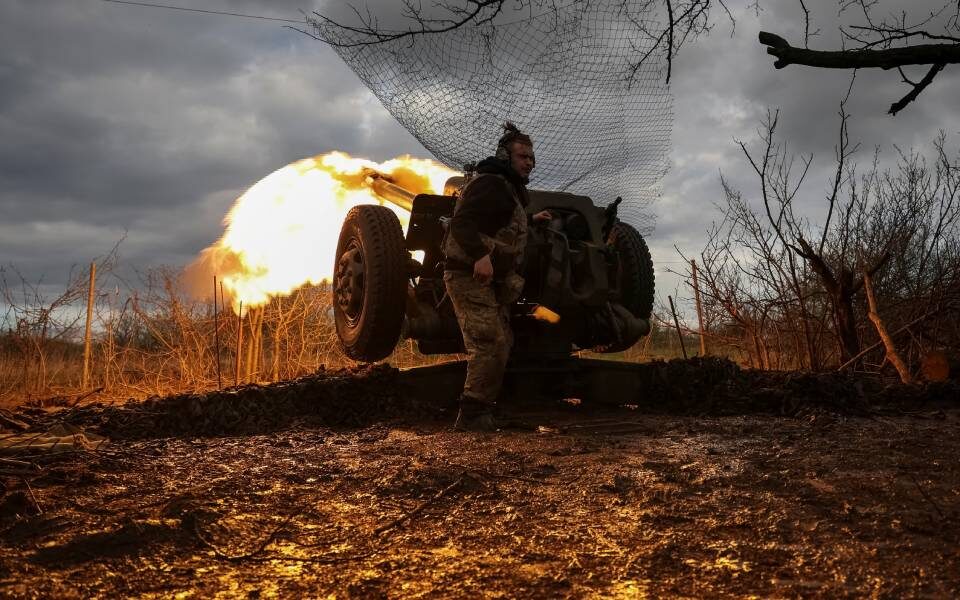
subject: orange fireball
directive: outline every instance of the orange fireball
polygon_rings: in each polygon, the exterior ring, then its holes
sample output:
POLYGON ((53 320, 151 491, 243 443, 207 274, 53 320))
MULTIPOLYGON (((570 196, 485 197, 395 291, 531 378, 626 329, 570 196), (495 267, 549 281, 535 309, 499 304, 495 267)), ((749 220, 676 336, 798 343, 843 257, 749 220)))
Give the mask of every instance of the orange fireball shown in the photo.
POLYGON ((238 312, 240 302, 251 308, 265 304, 273 297, 288 295, 301 286, 329 281, 332 274, 337 243, 343 219, 352 207, 362 204, 382 204, 395 211, 404 227, 410 216, 403 209, 382 201, 367 187, 367 168, 389 176, 393 182, 415 193, 441 193, 446 180, 457 173, 433 161, 404 156, 381 163, 353 157, 341 152, 331 152, 297 161, 279 169, 257 182, 236 200, 224 220, 225 232, 217 242, 203 251, 190 269, 216 275, 231 298, 234 312, 238 312))

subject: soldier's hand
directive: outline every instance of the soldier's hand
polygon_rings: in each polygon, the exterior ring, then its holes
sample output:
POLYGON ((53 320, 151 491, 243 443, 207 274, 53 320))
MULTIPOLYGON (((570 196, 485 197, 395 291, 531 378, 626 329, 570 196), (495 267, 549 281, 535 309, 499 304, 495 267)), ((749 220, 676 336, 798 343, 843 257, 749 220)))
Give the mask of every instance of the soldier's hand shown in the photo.
POLYGON ((494 272, 492 263, 489 253, 475 262, 473 274, 474 279, 483 284, 487 284, 492 280, 494 272))
POLYGON ((552 213, 548 210, 543 210, 531 216, 534 223, 543 223, 548 222, 553 219, 552 213))

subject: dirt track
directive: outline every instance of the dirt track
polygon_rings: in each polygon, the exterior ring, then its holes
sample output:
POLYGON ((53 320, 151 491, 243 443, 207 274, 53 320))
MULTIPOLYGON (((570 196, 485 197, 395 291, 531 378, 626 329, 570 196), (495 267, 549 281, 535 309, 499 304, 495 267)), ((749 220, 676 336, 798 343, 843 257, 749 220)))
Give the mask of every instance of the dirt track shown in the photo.
MULTIPOLYGON (((841 411, 800 411, 801 416, 656 414, 638 409, 543 404, 512 410, 510 429, 491 434, 454 434, 445 419, 414 402, 389 418, 330 428, 307 419, 271 421, 270 432, 205 438, 153 427, 159 437, 142 434, 114 442, 108 451, 73 456, 47 464, 26 490, 20 478, 7 477, 0 515, 0 596, 41 597, 196 594, 207 596, 470 597, 804 596, 957 597, 960 593, 960 410, 947 405, 852 416, 841 411)), ((119 413, 91 409, 73 416, 88 425, 118 423, 119 413)))

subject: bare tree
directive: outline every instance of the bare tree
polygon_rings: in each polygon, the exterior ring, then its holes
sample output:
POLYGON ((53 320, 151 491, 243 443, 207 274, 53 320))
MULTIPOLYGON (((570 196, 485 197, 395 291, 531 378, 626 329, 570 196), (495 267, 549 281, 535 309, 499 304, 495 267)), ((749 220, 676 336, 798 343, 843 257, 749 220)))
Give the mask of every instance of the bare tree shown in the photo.
POLYGON ((836 344, 835 364, 852 365, 882 345, 862 343, 879 335, 887 335, 885 356, 903 372, 925 346, 950 346, 958 343, 955 322, 960 302, 960 161, 946 152, 943 133, 932 143, 935 159, 931 165, 919 152, 901 152, 895 170, 879 170, 877 155, 865 173, 859 174, 851 158, 857 146, 849 141, 846 114, 841 106, 835 170, 828 188, 822 220, 815 224, 795 213, 795 200, 813 157, 793 158, 776 138, 778 113, 770 112, 761 129, 759 149, 739 144, 759 179, 759 211, 724 181, 725 204, 720 207, 724 218, 708 232, 708 240, 700 258, 700 277, 710 311, 723 313, 751 336, 758 336, 753 353, 762 357, 765 338, 780 348, 783 335, 792 336, 797 350, 805 346, 807 363, 814 369, 823 363, 825 353, 821 343, 825 331, 836 344), (909 333, 910 350, 903 361, 891 350, 893 336, 909 333), (871 284, 872 304, 869 308, 863 284, 871 284), (864 317, 871 315, 873 323, 883 322, 875 330, 864 317), (801 167, 798 177, 792 174, 796 165, 801 167))
POLYGON ((720 207, 723 217, 708 230, 705 246, 700 255, 699 275, 709 327, 724 345, 739 347, 755 366, 766 368, 819 367, 820 358, 814 338, 815 327, 810 311, 809 271, 792 259, 792 252, 780 240, 777 234, 763 214, 756 212, 740 193, 722 179, 725 202, 720 207), (784 337, 790 338, 785 348, 784 337))

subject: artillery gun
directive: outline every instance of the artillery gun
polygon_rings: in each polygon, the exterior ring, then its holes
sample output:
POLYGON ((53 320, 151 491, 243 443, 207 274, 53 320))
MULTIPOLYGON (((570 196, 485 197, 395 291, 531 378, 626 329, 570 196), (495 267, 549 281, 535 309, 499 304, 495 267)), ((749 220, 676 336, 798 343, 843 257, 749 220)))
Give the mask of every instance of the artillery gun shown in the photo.
MULTIPOLYGON (((648 247, 638 230, 616 218, 619 198, 607 207, 597 207, 589 197, 562 192, 529 190, 528 215, 548 209, 554 216, 548 225, 530 226, 522 273, 525 283, 521 297, 512 308, 511 322, 515 340, 507 380, 509 385, 511 372, 547 371, 580 372, 585 366, 595 373, 619 363, 580 359, 569 365, 572 355, 580 349, 606 353, 624 351, 649 332, 654 293, 654 271, 648 247)), ((449 178, 442 195, 413 193, 395 184, 388 176, 369 169, 366 182, 377 196, 410 212, 406 235, 395 213, 386 206, 361 205, 351 209, 344 221, 338 243, 332 286, 335 326, 343 351, 354 360, 372 362, 388 357, 402 337, 413 339, 422 354, 450 354, 463 352, 463 340, 443 282, 443 241, 458 195, 471 176, 449 178)))

